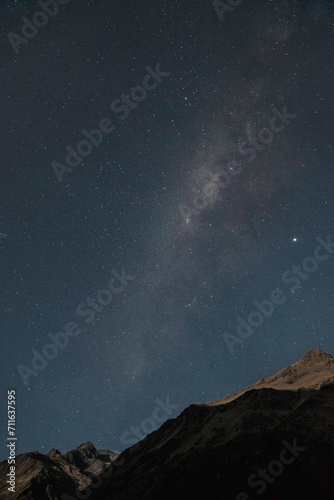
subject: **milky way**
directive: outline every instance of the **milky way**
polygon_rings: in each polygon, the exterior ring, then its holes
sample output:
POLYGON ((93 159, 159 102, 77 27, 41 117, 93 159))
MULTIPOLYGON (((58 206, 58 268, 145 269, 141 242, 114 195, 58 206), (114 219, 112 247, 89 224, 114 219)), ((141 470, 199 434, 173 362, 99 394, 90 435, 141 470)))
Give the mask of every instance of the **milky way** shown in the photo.
POLYGON ((170 398, 181 410, 192 403, 217 399, 298 360, 311 346, 333 352, 333 264, 329 258, 292 293, 282 282, 282 274, 313 254, 318 239, 332 234, 333 207, 333 107, 332 103, 333 33, 333 6, 323 0, 243 2, 220 19, 212 3, 170 1, 144 5, 125 2, 115 6, 105 0, 98 3, 70 1, 33 37, 14 51, 8 38, 10 32, 22 36, 22 17, 32 20, 37 6, 23 0, 0 6, 2 22, 0 83, 2 99, 0 244, 2 297, 1 318, 3 344, 0 363, 4 391, 17 389, 19 452, 37 449, 43 453, 54 447, 64 452, 89 439, 99 447, 122 450, 121 435, 153 412, 156 398, 170 398), (288 299, 231 353, 224 339, 227 333, 235 335, 239 317, 247 318, 256 301, 266 300, 275 287, 283 287, 288 299), (95 129, 108 116, 116 127, 100 141, 60 183, 51 164, 66 161, 66 147, 75 147, 84 137, 82 131, 95 129), (32 350, 42 355, 44 346, 70 322, 76 322, 80 332, 24 384, 17 367, 22 364, 32 370, 32 350), (96 302, 95 320, 89 323, 75 311, 79 303, 107 296, 113 269, 135 277, 105 305, 96 302), (166 76, 144 95, 142 90, 149 67, 155 69, 158 64, 166 76), (116 112, 111 103, 127 98, 129 109, 116 112))

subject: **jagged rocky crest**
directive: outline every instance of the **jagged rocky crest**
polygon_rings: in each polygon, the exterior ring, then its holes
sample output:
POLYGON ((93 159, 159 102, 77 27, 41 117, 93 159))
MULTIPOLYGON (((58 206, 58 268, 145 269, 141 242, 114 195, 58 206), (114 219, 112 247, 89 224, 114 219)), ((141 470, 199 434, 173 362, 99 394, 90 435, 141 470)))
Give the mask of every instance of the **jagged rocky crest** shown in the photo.
MULTIPOLYGON (((17 457, 17 491, 10 498, 32 500, 70 500, 84 498, 94 500, 174 500, 195 499, 250 500, 260 496, 261 500, 293 499, 298 500, 333 500, 334 496, 334 416, 334 357, 319 349, 310 349, 300 360, 275 374, 225 398, 204 404, 194 404, 184 410, 177 418, 169 420, 139 443, 129 448, 119 455, 107 450, 97 450, 90 441, 64 454, 53 448, 46 456, 36 452, 23 454, 17 457), (284 447, 302 449, 290 465, 284 465, 280 474, 268 476, 271 481, 258 478, 259 470, 263 470, 280 457, 284 447), (101 478, 91 483, 91 477, 101 478)), ((8 466, 6 461, 0 464, 0 477, 3 486, 8 466)), ((7 498, 2 486, 0 498, 7 498)))
POLYGON ((91 482, 92 478, 99 475, 108 469, 119 455, 108 450, 97 450, 91 442, 87 442, 62 455, 59 450, 53 448, 45 455, 36 451, 19 455, 16 460, 16 475, 17 481, 15 494, 10 491, 10 497, 6 486, 4 487, 6 480, 4 477, 8 472, 8 463, 3 461, 0 465, 0 475, 1 481, 0 494, 0 498, 4 498, 34 500, 49 500, 62 499, 62 495, 66 493, 70 493, 77 498, 77 492, 83 491, 91 482))

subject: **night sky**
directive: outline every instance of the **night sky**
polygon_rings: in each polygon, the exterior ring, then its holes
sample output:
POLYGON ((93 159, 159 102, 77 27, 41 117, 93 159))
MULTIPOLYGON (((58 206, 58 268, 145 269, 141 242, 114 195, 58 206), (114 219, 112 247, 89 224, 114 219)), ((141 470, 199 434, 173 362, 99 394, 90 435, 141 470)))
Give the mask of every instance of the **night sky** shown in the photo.
MULTIPOLYGON (((168 417, 175 417, 190 404, 218 399, 297 361, 311 346, 333 353, 334 246, 333 147, 334 1, 246 0, 228 9, 208 1, 107 1, 69 0, 43 16, 37 1, 0 1, 1 180, 0 185, 1 381, 3 444, 7 435, 7 390, 16 389, 18 453, 35 450, 45 453, 54 447, 64 452, 90 439, 97 447, 120 451, 127 447, 123 434, 153 415, 158 400, 174 405, 168 417), (44 28, 27 27, 33 18, 44 28)), ((4 443, 0 459, 7 457, 4 443)))

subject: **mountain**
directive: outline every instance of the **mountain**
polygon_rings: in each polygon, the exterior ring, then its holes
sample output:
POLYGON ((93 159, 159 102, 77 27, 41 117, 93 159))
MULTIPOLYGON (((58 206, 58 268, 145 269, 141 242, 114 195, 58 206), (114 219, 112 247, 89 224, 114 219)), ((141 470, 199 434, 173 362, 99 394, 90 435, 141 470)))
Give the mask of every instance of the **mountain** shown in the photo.
POLYGON ((104 473, 108 477, 108 470, 118 455, 108 450, 97 450, 91 442, 87 442, 62 455, 58 450, 53 449, 45 455, 36 451, 19 455, 16 459, 16 484, 15 493, 7 491, 8 462, 3 460, 0 465, 0 499, 51 500, 61 499, 64 493, 77 497, 77 492, 84 490, 94 477, 98 477, 104 473))
POLYGON ((301 360, 283 369, 274 375, 265 379, 259 381, 232 395, 207 404, 213 405, 226 403, 232 401, 246 392, 253 389, 272 388, 278 390, 297 390, 302 388, 313 389, 319 389, 322 384, 328 382, 333 382, 334 378, 333 365, 333 357, 329 354, 319 349, 313 349, 308 350, 301 360))
POLYGON ((318 349, 310 349, 301 360, 270 377, 262 380, 231 396, 205 404, 191 405, 176 418, 167 422, 136 445, 124 451, 120 456, 124 462, 95 494, 93 500, 172 500, 197 499, 246 500, 258 498, 262 500, 334 500, 334 357, 318 349))
MULTIPOLYGON (((334 500, 334 357, 318 349, 310 349, 301 360, 275 374, 225 398, 206 403, 190 405, 177 418, 166 421, 163 425, 140 442, 124 451, 118 456, 106 450, 96 450, 92 443, 86 443, 63 455, 52 449, 46 456, 36 452, 20 455, 17 459, 17 491, 9 498, 32 500, 87 500, 176 500, 193 499, 249 500, 259 498, 263 500, 334 500), (82 493, 74 493, 77 486, 82 493)), ((1 485, 8 470, 7 461, 0 464, 1 485)), ((6 498, 3 487, 0 498, 6 498)))

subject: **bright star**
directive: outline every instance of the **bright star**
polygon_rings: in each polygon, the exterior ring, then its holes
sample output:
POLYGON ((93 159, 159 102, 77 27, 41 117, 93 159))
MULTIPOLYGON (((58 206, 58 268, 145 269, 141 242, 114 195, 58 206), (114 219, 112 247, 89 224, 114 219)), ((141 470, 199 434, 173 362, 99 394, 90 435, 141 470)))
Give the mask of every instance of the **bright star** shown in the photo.
POLYGON ((293 238, 293 242, 297 242, 297 238, 293 238))

